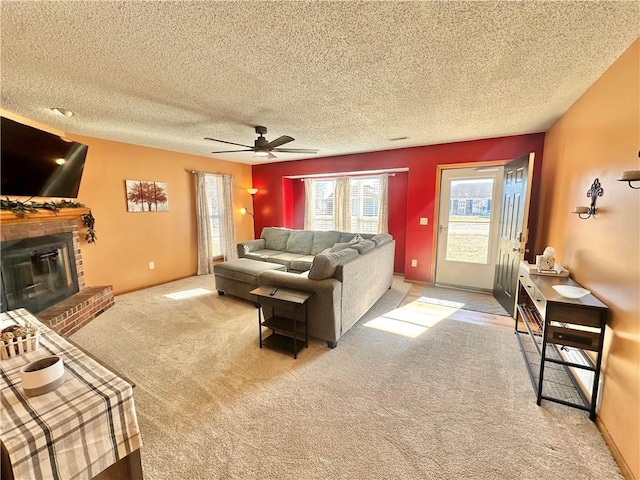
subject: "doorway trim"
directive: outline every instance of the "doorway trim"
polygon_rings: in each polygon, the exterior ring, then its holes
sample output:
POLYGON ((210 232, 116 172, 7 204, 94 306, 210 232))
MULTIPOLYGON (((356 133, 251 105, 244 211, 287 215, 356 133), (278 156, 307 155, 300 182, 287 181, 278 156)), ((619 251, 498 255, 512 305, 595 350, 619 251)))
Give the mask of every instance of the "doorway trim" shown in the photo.
POLYGON ((452 169, 475 168, 479 168, 497 166, 503 166, 514 159, 499 160, 474 162, 469 162, 450 164, 440 164, 436 165, 436 174, 435 197, 433 219, 432 258, 430 269, 431 280, 430 285, 435 285, 435 280, 437 253, 438 228, 439 222, 441 183, 442 171, 452 169))

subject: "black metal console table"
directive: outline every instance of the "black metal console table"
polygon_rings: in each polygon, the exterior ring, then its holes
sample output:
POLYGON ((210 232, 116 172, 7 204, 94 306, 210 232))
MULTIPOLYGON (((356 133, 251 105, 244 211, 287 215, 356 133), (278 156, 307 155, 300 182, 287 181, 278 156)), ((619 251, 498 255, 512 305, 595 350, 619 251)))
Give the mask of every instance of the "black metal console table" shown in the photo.
POLYGON ((518 305, 515 320, 515 330, 537 398, 537 404, 540 405, 542 400, 548 400, 584 410, 589 412, 589 418, 595 421, 602 352, 608 307, 591 294, 575 299, 563 297, 552 288, 555 285, 580 286, 571 279, 552 276, 536 275, 521 266, 519 274, 518 305), (590 391, 586 391, 577 377, 580 370, 594 373, 590 391), (575 352, 583 361, 577 362, 568 355, 570 351, 575 352))

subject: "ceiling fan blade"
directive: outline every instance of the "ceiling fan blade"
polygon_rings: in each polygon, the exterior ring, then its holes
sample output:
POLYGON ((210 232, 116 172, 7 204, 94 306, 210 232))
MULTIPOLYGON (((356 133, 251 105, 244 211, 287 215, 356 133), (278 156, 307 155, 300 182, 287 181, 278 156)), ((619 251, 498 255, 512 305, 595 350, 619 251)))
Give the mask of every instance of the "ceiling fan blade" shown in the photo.
POLYGON ((203 138, 206 140, 207 140, 219 142, 233 145, 242 146, 248 148, 252 148, 251 146, 237 143, 223 140, 216 139, 208 137, 203 138))
POLYGON ((244 152, 255 151, 252 149, 248 149, 244 150, 240 150, 222 151, 216 151, 210 153, 214 154, 227 153, 244 152))
POLYGON ((303 153, 314 154, 318 153, 318 149, 299 149, 279 148, 275 148, 271 150, 275 152, 290 153, 303 153))
POLYGON ((286 135, 283 135, 265 145, 264 149, 271 149, 290 142, 294 141, 294 138, 291 137, 286 135))

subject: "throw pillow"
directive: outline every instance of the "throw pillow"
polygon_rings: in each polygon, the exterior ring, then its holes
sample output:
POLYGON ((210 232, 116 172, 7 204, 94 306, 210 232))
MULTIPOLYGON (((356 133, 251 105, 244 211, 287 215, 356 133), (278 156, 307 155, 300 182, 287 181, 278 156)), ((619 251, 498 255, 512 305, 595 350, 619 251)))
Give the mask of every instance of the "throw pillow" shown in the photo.
POLYGON ((334 247, 329 248, 327 253, 331 253, 339 251, 349 247, 353 244, 349 242, 345 243, 336 243, 332 246, 334 247))
POLYGON ((378 234, 372 237, 371 240, 375 242, 376 246, 379 246, 384 244, 387 243, 393 239, 393 238, 390 234, 386 233, 381 233, 383 234, 378 234))
POLYGON ((356 234, 353 238, 354 239, 351 239, 349 243, 352 244, 358 243, 359 242, 363 240, 363 238, 360 234, 356 234))
POLYGON ((353 249, 357 251, 361 255, 369 251, 374 249, 377 245, 371 240, 370 240, 365 239, 361 241, 350 246, 353 249))

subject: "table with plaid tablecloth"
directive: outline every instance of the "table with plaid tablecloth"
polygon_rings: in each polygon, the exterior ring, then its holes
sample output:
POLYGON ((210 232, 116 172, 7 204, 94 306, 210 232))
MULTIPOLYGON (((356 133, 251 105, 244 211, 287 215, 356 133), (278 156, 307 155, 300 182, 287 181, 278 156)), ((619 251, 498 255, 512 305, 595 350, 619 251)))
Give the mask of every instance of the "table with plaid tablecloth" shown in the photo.
POLYGON ((89 479, 140 448, 141 440, 135 409, 132 385, 90 357, 39 321, 24 308, 0 314, 0 328, 28 322, 36 326, 41 333, 40 347, 36 350, 0 362, 0 438, 11 462, 14 479, 28 479, 35 478, 68 480, 75 479, 89 479), (25 364, 55 354, 63 359, 66 381, 54 391, 35 397, 25 397, 20 380, 20 370, 25 364))

